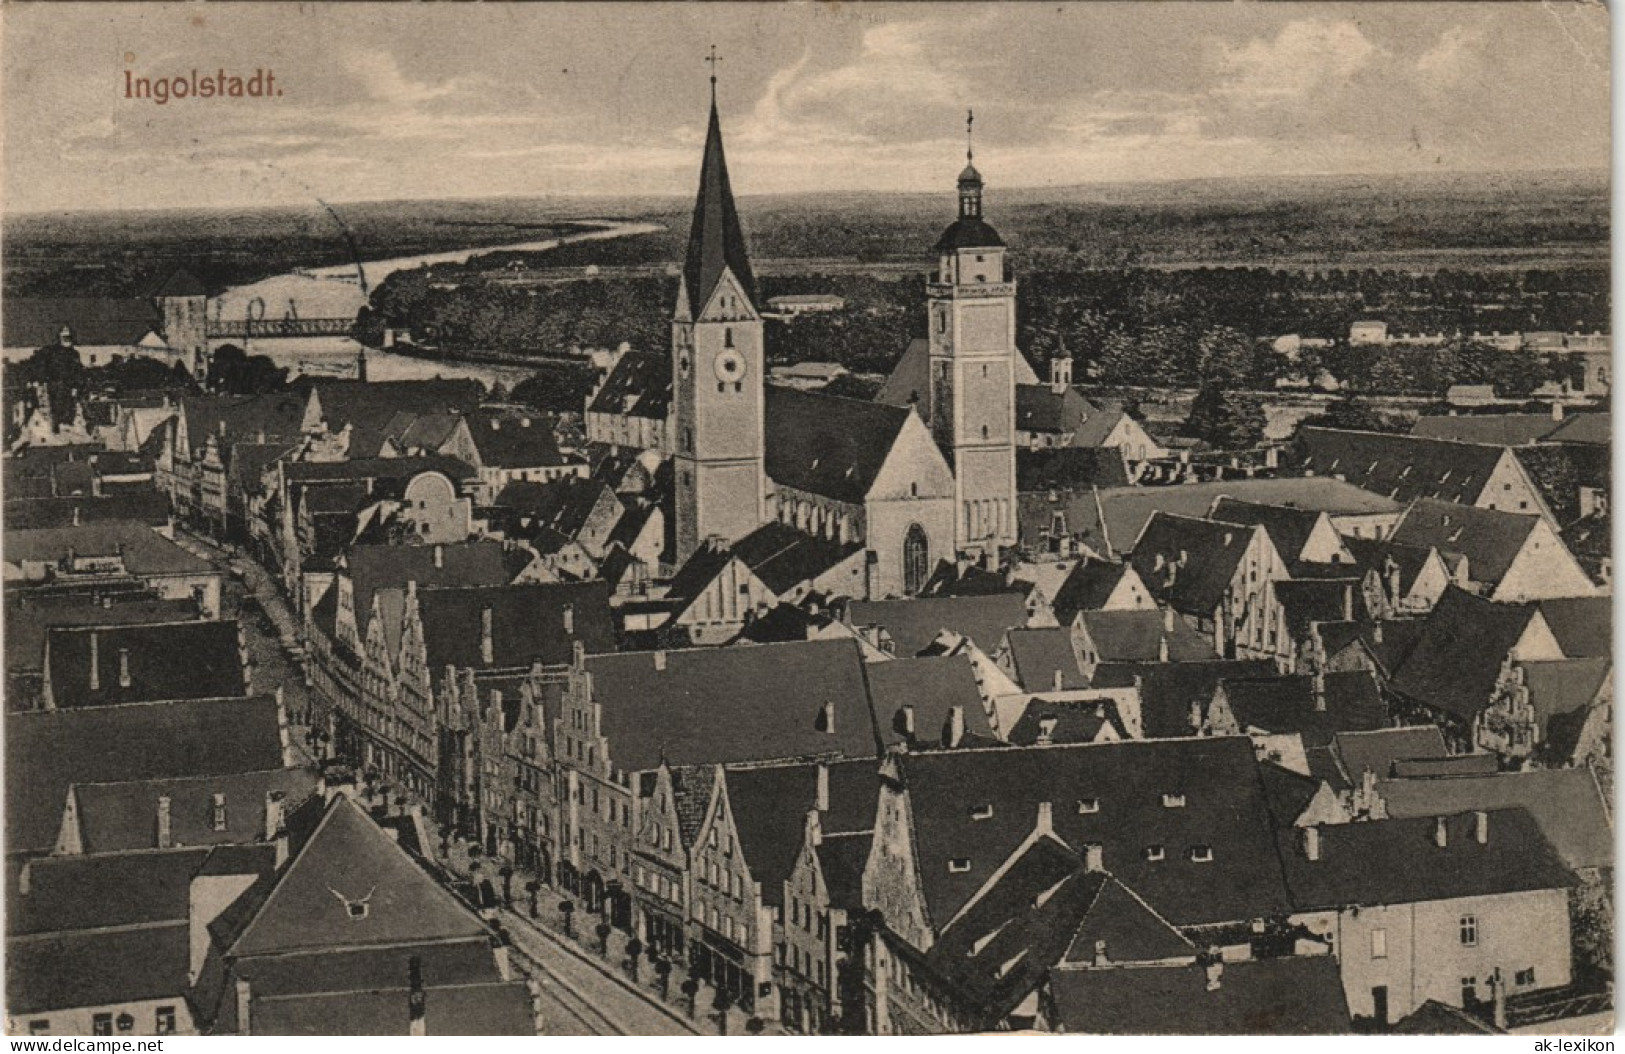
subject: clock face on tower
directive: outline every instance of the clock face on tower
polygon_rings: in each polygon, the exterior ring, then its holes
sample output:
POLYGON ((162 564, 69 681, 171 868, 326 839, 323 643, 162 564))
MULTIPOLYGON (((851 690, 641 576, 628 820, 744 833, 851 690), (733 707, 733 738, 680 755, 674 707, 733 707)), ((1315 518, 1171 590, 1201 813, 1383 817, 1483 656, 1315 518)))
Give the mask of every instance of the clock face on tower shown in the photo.
POLYGON ((735 349, 725 349, 718 353, 714 361, 715 374, 720 381, 727 382, 737 382, 742 380, 746 373, 746 363, 735 349))

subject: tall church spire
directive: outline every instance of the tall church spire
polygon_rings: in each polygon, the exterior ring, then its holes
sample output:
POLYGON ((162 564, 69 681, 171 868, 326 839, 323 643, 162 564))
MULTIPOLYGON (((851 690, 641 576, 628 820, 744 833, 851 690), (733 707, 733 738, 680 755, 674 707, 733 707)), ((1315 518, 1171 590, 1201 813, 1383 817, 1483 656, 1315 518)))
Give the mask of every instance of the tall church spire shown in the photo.
POLYGON ((698 193, 683 273, 689 308, 696 315, 703 310, 725 269, 731 270, 747 297, 754 301, 756 292, 743 234, 729 181, 715 96, 715 79, 713 66, 713 93, 698 193))

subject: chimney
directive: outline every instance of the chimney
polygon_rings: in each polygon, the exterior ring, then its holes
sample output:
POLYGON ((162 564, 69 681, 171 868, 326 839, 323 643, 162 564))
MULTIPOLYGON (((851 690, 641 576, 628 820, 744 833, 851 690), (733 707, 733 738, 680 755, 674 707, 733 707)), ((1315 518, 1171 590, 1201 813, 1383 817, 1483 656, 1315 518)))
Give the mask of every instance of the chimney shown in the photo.
POLYGON ((1321 856, 1320 833, 1318 826, 1313 825, 1302 828, 1302 845, 1305 858, 1312 862, 1318 862, 1321 856))
POLYGON ((1492 973, 1490 980, 1492 993, 1493 1014, 1493 1025, 1498 1031, 1505 1032, 1508 1026, 1506 983, 1499 966, 1492 973))
POLYGON ((1170 661, 1170 654, 1168 637, 1165 635, 1159 635, 1158 656, 1158 662, 1166 664, 1170 661))
POLYGON ((1474 811, 1474 840, 1481 845, 1487 844, 1488 838, 1488 813, 1483 810, 1474 811))
POLYGON ((826 701, 822 704, 821 713, 822 730, 828 734, 834 734, 836 730, 836 722, 835 707, 833 701, 826 701))
POLYGON ((816 767, 816 809, 820 812, 827 812, 830 807, 829 766, 823 762, 819 762, 816 767))
POLYGON ((1324 671, 1317 668, 1312 676, 1312 686, 1314 710, 1318 713, 1326 713, 1327 705, 1325 678, 1324 671))
POLYGON ((433 558, 435 569, 443 569, 444 565, 444 545, 436 543, 433 547, 433 558))
POLYGON ((1563 405, 1560 401, 1554 400, 1551 409, 1551 420, 1554 422, 1561 422, 1564 418, 1565 414, 1565 410, 1563 405))
POLYGON ((1377 621, 1373 626, 1372 633, 1372 641, 1377 644, 1383 644, 1383 627, 1381 621, 1377 621))
POLYGON ((1056 668, 1053 672, 1053 690, 1059 692, 1064 690, 1064 673, 1062 669, 1056 668))
POLYGON ((172 846, 171 810, 171 800, 166 794, 157 798, 156 827, 156 848, 167 849, 172 846))
POLYGON ((1104 967, 1110 963, 1107 951, 1107 941, 1104 939, 1098 939, 1094 942, 1093 957, 1093 965, 1097 967, 1104 967))
POLYGON ((904 734, 913 737, 916 731, 915 712, 915 707, 911 704, 905 704, 901 709, 902 730, 904 734))
POLYGON ((1174 629, 1175 614, 1171 606, 1163 609, 1163 629, 1165 633, 1172 633, 1174 629))
POLYGON ((100 687, 99 672, 99 634, 92 630, 89 635, 89 682, 88 686, 90 691, 99 691, 100 687))
POLYGON ((658 650, 653 653, 653 667, 656 672, 664 672, 667 667, 667 653, 663 650, 658 650))
POLYGON ((1046 834, 1053 835, 1054 831, 1053 824, 1053 810, 1052 803, 1047 801, 1037 803, 1037 815, 1035 823, 1035 832, 1039 834, 1046 834))
POLYGON ((60 346, 70 349, 74 347, 74 337, 71 328, 64 324, 59 331, 59 342, 60 346))
POLYGON ((409 1036, 426 1036, 426 995, 423 983, 421 957, 411 956, 408 962, 408 982, 409 1036))
POLYGON ((1345 583, 1342 593, 1342 609, 1343 621, 1354 621, 1354 588, 1352 583, 1345 583))
POLYGON ((1091 842, 1084 845, 1085 871, 1091 873, 1104 871, 1103 856, 1103 844, 1091 842))
POLYGON ((1443 848, 1447 847, 1448 843, 1448 837, 1447 822, 1445 817, 1441 816, 1436 818, 1434 833, 1433 835, 1436 846, 1443 848))
POLYGON ((1192 735, 1200 735, 1203 724, 1202 706, 1199 700, 1192 700, 1189 707, 1188 720, 1192 735))
POLYGON ((1223 964, 1222 960, 1216 958, 1205 966, 1206 983, 1206 990, 1212 992, 1220 990, 1222 983, 1223 964))
POLYGON ((129 662, 129 650, 121 647, 118 651, 119 669, 119 687, 124 688, 130 688, 132 683, 129 662))
POLYGON ((575 632, 575 618, 573 605, 566 604, 563 609, 562 616, 564 633, 568 636, 573 636, 575 632))
POLYGON ((237 978, 235 985, 237 1015, 237 1035, 251 1035, 250 1019, 251 997, 251 985, 247 979, 237 978))
MULTIPOLYGON (((481 609, 481 623, 480 654, 482 665, 489 666, 494 663, 493 620, 493 611, 491 607, 487 606, 481 609)), ((440 549, 437 545, 437 554, 440 549)))
POLYGON ((271 791, 266 794, 265 803, 265 817, 264 840, 275 841, 280 835, 285 833, 285 793, 281 791, 271 791))
POLYGON ((963 739, 965 732, 964 716, 963 707, 955 706, 950 708, 944 735, 944 746, 950 748, 957 748, 963 739))

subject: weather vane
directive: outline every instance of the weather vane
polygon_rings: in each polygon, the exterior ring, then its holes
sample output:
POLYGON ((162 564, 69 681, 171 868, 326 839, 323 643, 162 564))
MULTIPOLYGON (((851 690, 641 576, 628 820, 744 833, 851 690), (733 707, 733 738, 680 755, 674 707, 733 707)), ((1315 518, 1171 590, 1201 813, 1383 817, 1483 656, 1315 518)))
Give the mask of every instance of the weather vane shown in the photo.
POLYGON ((974 120, 974 114, 973 109, 968 109, 966 126, 967 132, 967 162, 973 161, 972 129, 974 120))
POLYGON ((710 65, 711 70, 710 79, 713 101, 715 101, 715 93, 717 81, 716 70, 716 64, 722 60, 717 54, 717 49, 715 44, 710 46, 709 53, 704 61, 710 65))

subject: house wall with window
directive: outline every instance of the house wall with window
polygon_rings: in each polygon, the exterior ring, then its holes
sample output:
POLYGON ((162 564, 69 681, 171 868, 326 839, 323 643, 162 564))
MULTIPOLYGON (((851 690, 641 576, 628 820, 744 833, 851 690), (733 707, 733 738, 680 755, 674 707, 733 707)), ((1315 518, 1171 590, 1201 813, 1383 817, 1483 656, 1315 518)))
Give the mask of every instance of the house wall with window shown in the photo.
POLYGON ((779 1017, 778 989, 774 973, 774 923, 772 910, 763 903, 761 889, 741 851, 724 780, 718 781, 691 855, 690 931, 692 936, 689 960, 716 989, 729 991, 737 1006, 767 1021, 779 1017))
POLYGON ((6 1030, 10 1036, 44 1035, 53 1036, 115 1036, 198 1035, 184 993, 173 997, 101 1006, 60 1009, 25 1015, 7 1015, 6 1030))
POLYGON ((1385 990, 1388 1022, 1398 1021, 1429 999, 1460 1008, 1469 994, 1479 1002, 1493 999, 1491 979, 1499 969, 1509 994, 1565 986, 1572 980, 1567 892, 1554 889, 1395 905, 1351 907, 1338 912, 1310 913, 1293 919, 1333 942, 1351 1015, 1372 1018, 1385 990))

